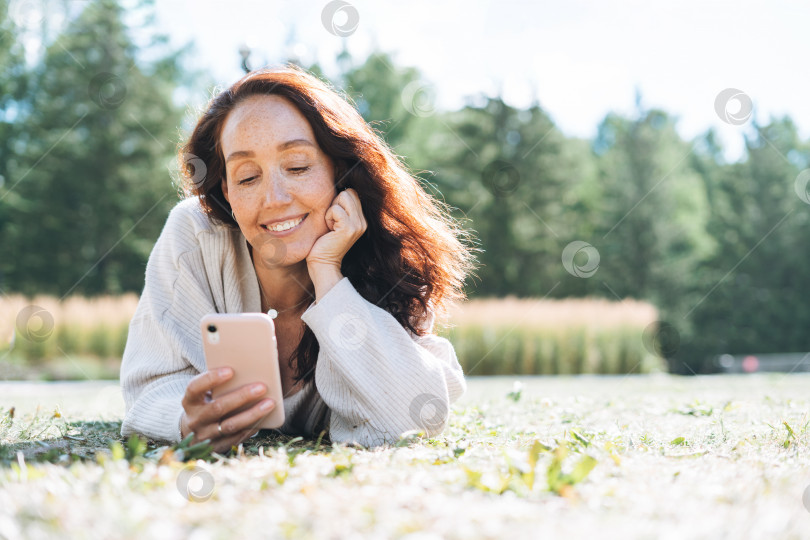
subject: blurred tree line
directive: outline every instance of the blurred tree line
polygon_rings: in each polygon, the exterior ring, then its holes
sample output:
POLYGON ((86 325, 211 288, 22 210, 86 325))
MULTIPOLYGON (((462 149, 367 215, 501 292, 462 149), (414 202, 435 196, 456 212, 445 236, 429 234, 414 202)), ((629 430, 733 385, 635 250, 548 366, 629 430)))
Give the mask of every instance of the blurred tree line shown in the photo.
MULTIPOLYGON (((713 130, 687 141, 676 132, 676 118, 664 111, 644 107, 640 97, 633 115, 608 114, 593 141, 565 136, 537 102, 525 109, 512 108, 499 97, 475 96, 460 111, 435 110, 432 89, 416 69, 396 66, 390 56, 378 52, 356 63, 344 50, 339 61, 344 71, 331 82, 352 97, 357 107, 421 179, 427 189, 452 207, 455 216, 478 237, 480 269, 467 288, 469 296, 517 295, 523 297, 601 296, 613 299, 638 298, 653 302, 672 331, 661 338, 673 372, 688 373, 706 369, 704 359, 716 354, 810 351, 810 296, 801 286, 810 267, 810 250, 800 248, 810 209, 797 189, 799 173, 810 166, 810 147, 789 117, 743 127, 747 152, 741 161, 727 164, 713 130)), ((56 36, 44 36, 42 57, 27 63, 20 14, 0 18, 0 292, 56 295, 117 293, 141 290, 146 259, 177 194, 168 166, 183 135, 185 105, 177 99, 178 93, 208 92, 181 67, 186 50, 172 50, 154 28, 150 2, 141 2, 127 11, 111 0, 95 0, 65 11, 67 22, 56 36)), ((302 66, 326 79, 318 64, 302 66)), ((0 12, 8 12, 8 0, 0 0, 0 12)))

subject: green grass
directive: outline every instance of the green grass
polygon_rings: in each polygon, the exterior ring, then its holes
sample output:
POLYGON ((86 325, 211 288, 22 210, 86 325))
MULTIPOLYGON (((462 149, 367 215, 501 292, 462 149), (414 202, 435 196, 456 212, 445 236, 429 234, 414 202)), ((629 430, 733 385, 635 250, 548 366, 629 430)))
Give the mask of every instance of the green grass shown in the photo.
MULTIPOLYGON (((40 409, 19 421, 15 421, 15 409, 0 409, 0 466, 9 468, 21 479, 31 473, 35 476, 42 476, 35 465, 45 463, 67 465, 78 463, 103 467, 113 461, 126 461, 131 470, 141 472, 148 465, 177 466, 184 462, 197 460, 216 465, 274 453, 286 456, 290 467, 294 466, 296 456, 320 455, 330 457, 335 468, 327 471, 330 477, 346 475, 353 470, 352 457, 357 451, 367 450, 360 445, 331 443, 324 431, 315 441, 280 434, 267 430, 223 455, 213 452, 207 441, 192 444, 192 436, 177 444, 165 445, 144 437, 133 435, 124 440, 119 437, 121 422, 99 421, 67 421, 58 408, 46 413, 40 409)), ((554 440, 554 446, 549 446, 536 439, 530 441, 524 456, 504 454, 504 467, 490 483, 482 481, 483 472, 460 464, 467 477, 467 486, 486 492, 501 494, 508 490, 525 497, 535 489, 535 476, 541 454, 549 456, 546 478, 548 491, 558 494, 571 495, 573 486, 585 479, 598 460, 588 455, 581 456, 572 473, 562 474, 562 467, 569 454, 578 453, 577 445, 581 438, 575 438, 572 445, 567 439, 554 440)), ((394 450, 423 444, 436 448, 449 446, 434 439, 426 439, 423 432, 413 431, 402 435, 397 443, 387 446, 394 450)), ((466 442, 469 435, 483 431, 492 434, 479 411, 472 409, 468 412, 471 425, 463 429, 465 435, 458 439, 466 442)), ((458 458, 465 454, 470 445, 465 442, 453 446, 452 451, 434 459, 433 464, 459 463, 458 458)), ((282 486, 289 473, 288 469, 273 474, 278 484, 282 486)), ((462 431, 457 424, 454 429, 462 431)))
POLYGON ((810 482, 810 404, 807 375, 686 377, 659 376, 520 378, 470 378, 467 394, 453 407, 450 425, 442 435, 429 439, 410 432, 397 444, 373 449, 332 443, 325 437, 313 440, 262 433, 226 455, 212 453, 207 445, 164 445, 138 438, 120 439, 120 421, 110 419, 110 400, 101 400, 85 385, 68 400, 44 384, 38 396, 0 385, 0 538, 86 536, 123 538, 201 535, 212 538, 269 536, 282 538, 359 537, 404 538, 416 532, 443 538, 568 537, 778 538, 802 538, 810 528, 810 514, 802 504, 802 494, 810 482))

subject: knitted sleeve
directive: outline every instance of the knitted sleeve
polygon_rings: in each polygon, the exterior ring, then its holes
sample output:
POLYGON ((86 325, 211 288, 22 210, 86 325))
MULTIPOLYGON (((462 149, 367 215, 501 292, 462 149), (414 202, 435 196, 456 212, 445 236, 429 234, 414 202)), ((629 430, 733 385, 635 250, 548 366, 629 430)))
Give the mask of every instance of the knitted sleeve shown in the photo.
POLYGON ((122 362, 120 379, 126 407, 121 430, 122 436, 138 433, 157 440, 176 442, 180 440, 180 421, 183 411, 181 402, 189 381, 205 367, 198 324, 203 315, 216 311, 206 276, 201 247, 197 241, 199 217, 194 215, 190 205, 181 203, 171 213, 151 253, 147 264, 144 289, 130 326, 122 362))
POLYGON ((450 405, 466 391, 466 383, 453 347, 449 341, 436 335, 414 336, 403 328, 391 314, 365 300, 355 289, 348 278, 344 278, 302 315, 302 320, 314 331, 320 347, 315 379, 317 390, 331 411, 330 439, 337 442, 356 442, 367 447, 396 442, 402 433, 411 430, 422 430, 430 437, 442 432, 447 425, 450 405))

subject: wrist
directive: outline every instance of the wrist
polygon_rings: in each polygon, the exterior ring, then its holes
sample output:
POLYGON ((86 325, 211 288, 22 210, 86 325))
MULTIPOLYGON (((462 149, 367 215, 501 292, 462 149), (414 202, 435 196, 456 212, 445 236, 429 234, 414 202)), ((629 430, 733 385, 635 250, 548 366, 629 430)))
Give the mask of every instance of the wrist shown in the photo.
POLYGON ((316 303, 325 295, 339 282, 344 279, 339 266, 331 264, 316 263, 308 265, 308 270, 315 289, 316 303))

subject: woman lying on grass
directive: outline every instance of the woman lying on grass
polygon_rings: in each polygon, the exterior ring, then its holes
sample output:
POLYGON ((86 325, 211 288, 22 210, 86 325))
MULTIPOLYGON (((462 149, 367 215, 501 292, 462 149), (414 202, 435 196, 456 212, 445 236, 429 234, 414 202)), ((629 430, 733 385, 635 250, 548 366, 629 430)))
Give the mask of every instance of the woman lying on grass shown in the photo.
POLYGON ((420 430, 432 437, 446 427, 449 407, 467 388, 451 342, 432 333, 435 314, 445 310, 448 302, 462 298, 462 285, 473 259, 445 206, 428 195, 351 105, 321 81, 296 67, 252 72, 212 100, 181 151, 186 198, 172 210, 147 262, 144 291, 131 323, 120 376, 127 409, 120 434, 138 433, 162 441, 177 442, 194 432, 194 442, 210 439, 215 451, 224 452, 256 433, 259 420, 281 404, 255 398, 267 390, 262 384, 254 395, 249 384, 212 400, 211 391, 234 374, 206 371, 199 320, 208 313, 274 312, 285 415, 281 433, 314 437, 326 429, 331 442, 356 442, 367 447, 397 441, 404 431, 420 430), (229 418, 229 413, 253 402, 253 407, 229 418))

